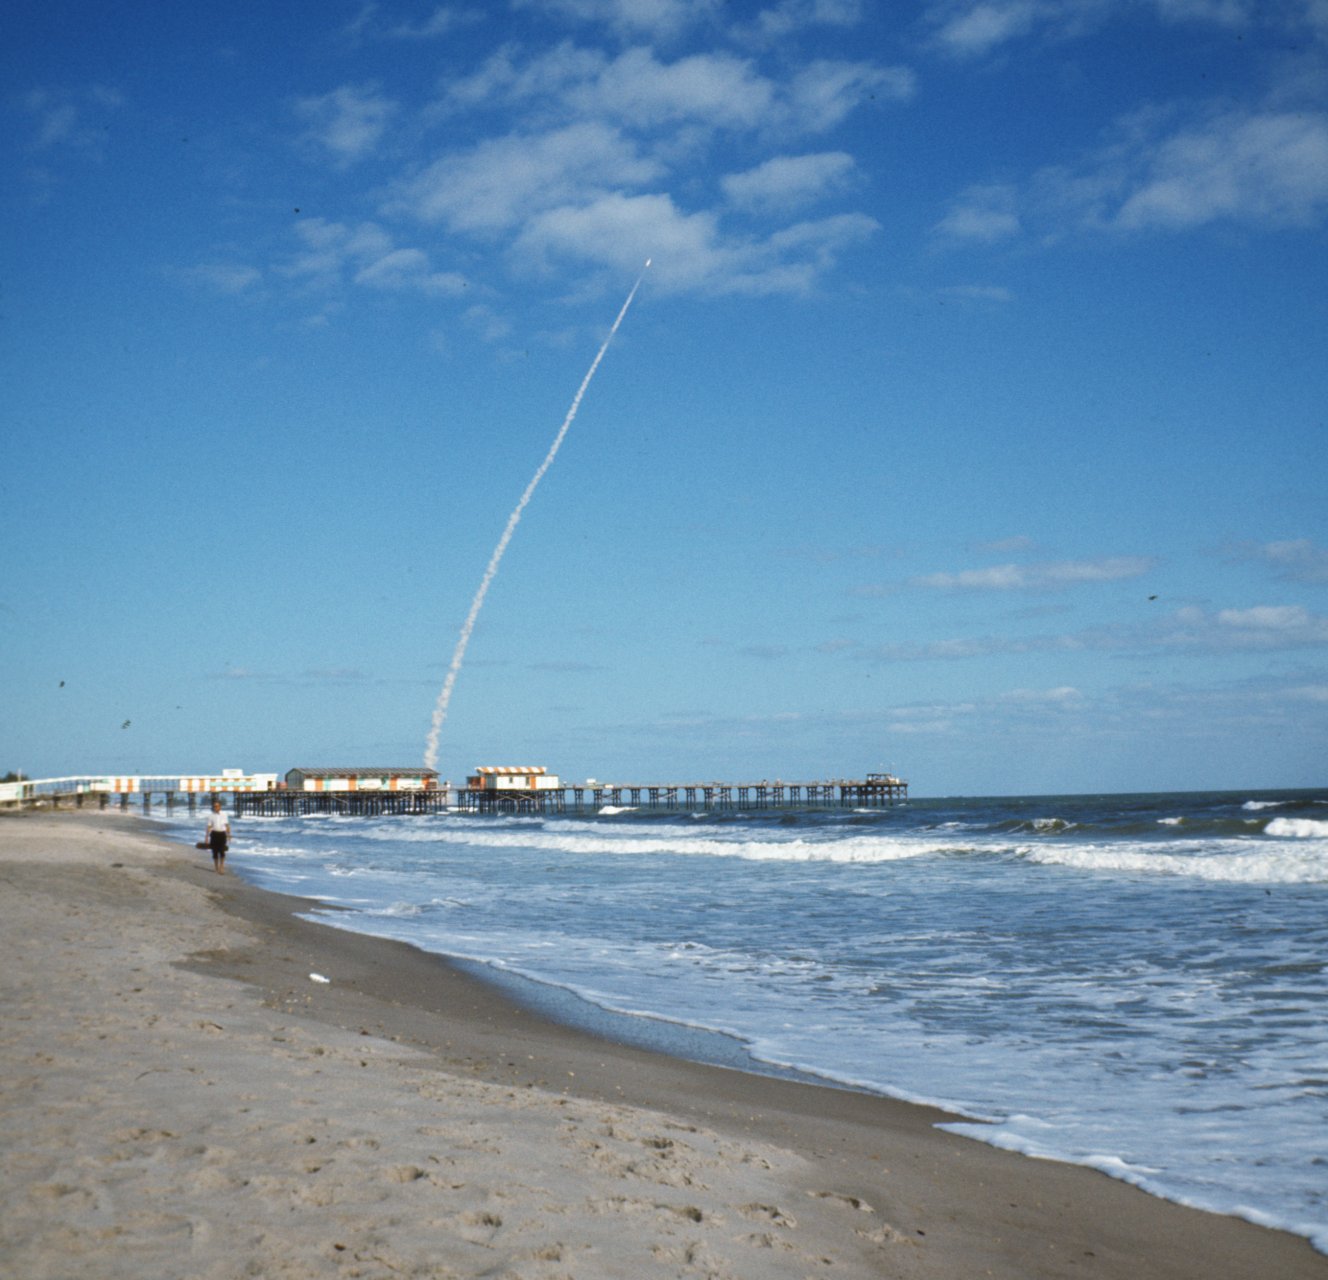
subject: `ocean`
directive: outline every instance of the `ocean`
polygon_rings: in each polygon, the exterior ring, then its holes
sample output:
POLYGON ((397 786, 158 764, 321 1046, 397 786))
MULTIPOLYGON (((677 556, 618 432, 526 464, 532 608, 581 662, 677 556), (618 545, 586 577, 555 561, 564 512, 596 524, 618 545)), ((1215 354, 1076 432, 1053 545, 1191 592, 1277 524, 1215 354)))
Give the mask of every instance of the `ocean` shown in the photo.
MULTIPOLYGON (((230 868, 259 885, 336 905, 314 918, 456 958, 552 1016, 671 1053, 762 1071, 788 1072, 945 1107, 968 1118, 947 1128, 1002 1147, 1091 1166, 1169 1199, 1299 1233, 1328 1249, 1328 791, 918 799, 887 809, 691 813, 621 810, 592 815, 239 819, 230 868)), ((191 844, 202 825, 175 814, 167 823, 191 844)))

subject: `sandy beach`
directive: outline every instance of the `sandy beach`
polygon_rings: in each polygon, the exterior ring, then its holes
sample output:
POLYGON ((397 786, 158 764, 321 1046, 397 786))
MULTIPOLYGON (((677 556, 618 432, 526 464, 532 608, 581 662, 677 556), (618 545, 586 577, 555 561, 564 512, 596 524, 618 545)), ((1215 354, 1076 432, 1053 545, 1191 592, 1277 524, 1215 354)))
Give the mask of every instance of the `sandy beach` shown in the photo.
POLYGON ((1297 1237, 1167 1203, 1089 1170, 1025 1158, 936 1130, 942 1113, 877 1097, 678 1061, 553 1025, 437 959, 407 947, 295 919, 304 904, 213 873, 206 853, 165 842, 136 817, 107 812, 0 816, 4 1020, 0 1258, 6 1273, 28 1277, 513 1277, 938 1278, 1328 1277, 1328 1259, 1297 1237))

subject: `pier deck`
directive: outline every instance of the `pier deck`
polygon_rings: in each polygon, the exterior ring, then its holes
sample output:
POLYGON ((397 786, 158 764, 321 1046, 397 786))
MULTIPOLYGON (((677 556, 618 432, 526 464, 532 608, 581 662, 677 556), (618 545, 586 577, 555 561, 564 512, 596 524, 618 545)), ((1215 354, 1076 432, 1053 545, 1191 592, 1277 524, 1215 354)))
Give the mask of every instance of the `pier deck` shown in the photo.
POLYGON ((866 779, 811 782, 763 781, 742 783, 717 782, 565 785, 537 790, 464 788, 409 791, 364 791, 328 792, 280 791, 236 794, 234 805, 236 815, 293 816, 310 813, 335 813, 366 816, 423 814, 453 811, 479 814, 506 813, 554 814, 599 812, 605 809, 743 811, 788 808, 884 808, 908 798, 908 783, 891 775, 868 775, 866 779))

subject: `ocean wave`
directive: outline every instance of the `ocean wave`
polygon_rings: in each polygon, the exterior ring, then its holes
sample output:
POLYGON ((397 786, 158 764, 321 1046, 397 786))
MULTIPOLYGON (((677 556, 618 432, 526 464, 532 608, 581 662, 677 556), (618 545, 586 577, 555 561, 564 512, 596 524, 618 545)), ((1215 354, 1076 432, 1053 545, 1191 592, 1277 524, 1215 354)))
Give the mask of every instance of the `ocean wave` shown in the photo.
POLYGON ((365 916, 392 917, 409 917, 418 916, 429 910, 428 906, 422 903, 406 901, 399 901, 386 906, 369 908, 364 911, 365 916))
POLYGON ((384 904, 377 904, 369 899, 360 900, 367 904, 362 909, 361 915, 371 918, 385 918, 406 919, 437 914, 448 911, 467 908, 470 904, 462 899, 447 897, 432 897, 427 901, 397 900, 384 904))
MULTIPOLYGON (((1015 834, 1032 832, 1041 835, 1053 835, 1076 829, 1081 824, 1055 816, 1044 816, 1033 818, 1015 818, 1001 820, 986 828, 978 827, 970 829, 998 834, 1015 834)), ((959 824, 945 824, 945 826, 953 828, 959 824)))
MULTIPOLYGON (((1328 883, 1328 856, 1317 848, 1276 846, 1259 843, 1220 852, 1179 852, 1128 846, 1098 845, 1061 846, 1023 846, 1017 851, 1028 861, 1041 865, 1070 867, 1086 871, 1135 873, 1174 876, 1225 883, 1328 883)), ((1314 824, 1328 829, 1328 824, 1314 824)))
POLYGON ((1271 819, 1265 828, 1265 835, 1276 837, 1299 839, 1328 839, 1328 821, 1297 818, 1279 818, 1271 819))
POLYGON ((1068 835, 1074 840, 1107 840, 1125 843, 1133 841, 1151 842, 1159 835, 1158 828, 1182 828, 1187 839, 1216 841, 1258 833, 1267 819, 1252 812, 1238 813, 1173 813, 1157 816, 1105 821, 1078 821, 1056 817, 1010 820, 976 831, 977 835, 1031 835, 1040 839, 1051 838, 1058 840, 1068 835))
POLYGON ((664 855, 735 858, 756 861, 888 862, 929 856, 973 853, 971 844, 943 839, 883 837, 878 835, 860 835, 839 839, 812 840, 783 837, 751 838, 751 832, 741 828, 728 832, 676 828, 666 834, 645 823, 601 824, 569 822, 545 826, 537 823, 524 827, 482 828, 476 825, 436 827, 428 831, 399 832, 397 838, 400 843, 430 843, 474 848, 592 856, 664 855))
MULTIPOLYGON (((251 840, 244 842, 242 847, 244 856, 248 859, 263 859, 284 860, 311 856, 307 848, 297 845, 258 843, 251 840)), ((238 853, 241 847, 237 844, 232 846, 232 853, 238 853)))
POLYGON ((1030 825, 1033 830, 1042 833, 1061 833, 1076 829, 1079 824, 1057 817, 1035 818, 1030 825))

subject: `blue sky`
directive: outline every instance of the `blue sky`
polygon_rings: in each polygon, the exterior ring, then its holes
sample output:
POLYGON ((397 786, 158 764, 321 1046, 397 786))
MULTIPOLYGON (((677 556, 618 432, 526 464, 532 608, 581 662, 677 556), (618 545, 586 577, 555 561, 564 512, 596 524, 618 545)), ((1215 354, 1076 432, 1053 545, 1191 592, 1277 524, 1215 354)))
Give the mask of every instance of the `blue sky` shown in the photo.
POLYGON ((325 0, 276 6, 19 2, 5 18, 0 526, 6 558, 0 590, 0 766, 39 775, 418 762, 453 646, 491 551, 646 258, 653 264, 504 560, 478 622, 442 731, 440 772, 455 779, 476 764, 544 764, 574 780, 811 779, 892 767, 924 795, 1321 785, 1328 737, 1328 545, 1324 419, 1328 396, 1328 5, 1319 0, 949 0, 884 6, 845 0, 562 0, 446 5, 325 0))

